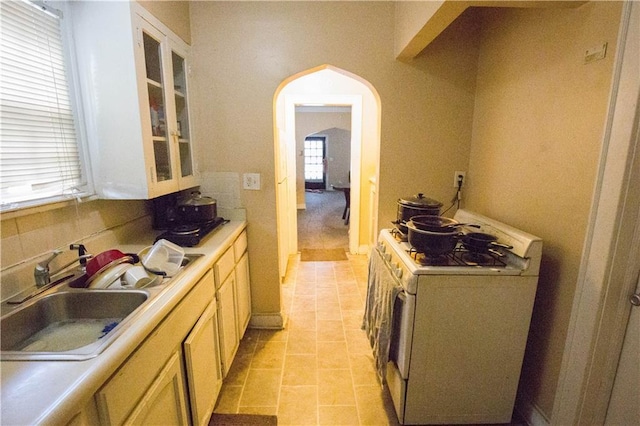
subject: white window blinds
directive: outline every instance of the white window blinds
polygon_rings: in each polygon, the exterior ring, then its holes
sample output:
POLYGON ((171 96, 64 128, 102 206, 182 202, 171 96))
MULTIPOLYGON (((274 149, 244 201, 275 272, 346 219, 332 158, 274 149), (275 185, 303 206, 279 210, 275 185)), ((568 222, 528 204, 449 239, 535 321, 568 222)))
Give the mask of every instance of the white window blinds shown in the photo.
POLYGON ((77 195, 78 187, 83 184, 83 173, 67 79, 59 14, 40 4, 19 0, 15 1, 0 1, 1 33, 0 60, 0 178, 2 211, 26 205, 25 201, 37 200, 41 202, 77 195))

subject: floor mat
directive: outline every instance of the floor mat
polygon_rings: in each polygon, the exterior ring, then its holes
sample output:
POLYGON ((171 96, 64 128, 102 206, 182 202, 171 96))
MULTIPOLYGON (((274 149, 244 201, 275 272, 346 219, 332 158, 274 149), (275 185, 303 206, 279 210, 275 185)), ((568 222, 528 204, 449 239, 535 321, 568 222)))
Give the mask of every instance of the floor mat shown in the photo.
POLYGON ((227 426, 254 425, 277 426, 277 417, 273 415, 238 414, 222 414, 214 413, 209 422, 209 426, 227 426))
POLYGON ((348 260, 345 251, 341 248, 336 249, 301 249, 301 261, 337 261, 348 260))

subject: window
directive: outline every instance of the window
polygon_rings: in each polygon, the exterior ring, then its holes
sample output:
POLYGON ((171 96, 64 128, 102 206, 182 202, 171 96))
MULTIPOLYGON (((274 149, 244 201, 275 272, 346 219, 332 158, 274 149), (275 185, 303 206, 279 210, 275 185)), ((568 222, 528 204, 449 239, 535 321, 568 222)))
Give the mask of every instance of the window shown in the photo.
POLYGON ((87 195, 87 183, 79 141, 68 69, 63 42, 62 13, 39 2, 13 0, 0 2, 1 33, 0 59, 0 194, 2 211, 87 195))
POLYGON ((325 154, 324 149, 325 137, 307 137, 304 142, 304 153, 305 165, 304 170, 305 176, 305 180, 310 181, 322 181, 324 173, 324 160, 325 154))

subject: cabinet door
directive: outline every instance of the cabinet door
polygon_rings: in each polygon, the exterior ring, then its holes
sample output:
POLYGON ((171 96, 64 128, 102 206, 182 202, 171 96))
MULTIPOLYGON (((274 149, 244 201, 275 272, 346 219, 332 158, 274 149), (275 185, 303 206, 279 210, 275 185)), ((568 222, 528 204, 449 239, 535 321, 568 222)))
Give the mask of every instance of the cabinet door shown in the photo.
POLYGON ((236 266, 237 303, 237 311, 238 333, 240 340, 245 332, 249 322, 251 314, 251 298, 250 285, 249 264, 248 253, 245 252, 236 266))
POLYGON ((222 383, 221 361, 218 343, 217 305, 214 299, 202 315, 183 344, 186 364, 192 421, 193 425, 207 425, 214 408, 222 383))
POLYGON ((150 185, 155 190, 149 191, 154 194, 157 192, 178 191, 178 178, 175 172, 174 149, 167 120, 174 120, 167 115, 173 115, 173 100, 169 95, 173 90, 171 70, 168 65, 170 62, 166 36, 142 18, 139 18, 139 52, 143 55, 144 61, 143 79, 147 110, 147 117, 143 117, 143 123, 149 123, 143 126, 145 144, 145 152, 151 180, 150 185))
POLYGON ((100 424, 100 420, 95 402, 92 398, 78 413, 76 413, 66 424, 66 426, 78 426, 95 425, 100 424))
POLYGON ((169 360, 131 415, 125 422, 126 425, 160 425, 164 424, 179 425, 185 425, 189 423, 187 416, 187 410, 183 383, 184 379, 181 364, 180 351, 176 351, 169 360))
POLYGON ((180 189, 190 188, 198 184, 195 174, 195 167, 192 143, 189 111, 188 82, 189 67, 188 62, 188 52, 174 42, 170 44, 171 50, 171 61, 173 104, 174 110, 172 113, 173 120, 170 124, 170 131, 176 151, 176 160, 175 168, 180 189))
POLYGON ((220 348, 222 357, 223 373, 225 377, 229 370, 239 344, 239 337, 236 322, 235 274, 231 274, 223 283, 219 289, 217 295, 219 305, 218 310, 218 319, 220 338, 220 348))

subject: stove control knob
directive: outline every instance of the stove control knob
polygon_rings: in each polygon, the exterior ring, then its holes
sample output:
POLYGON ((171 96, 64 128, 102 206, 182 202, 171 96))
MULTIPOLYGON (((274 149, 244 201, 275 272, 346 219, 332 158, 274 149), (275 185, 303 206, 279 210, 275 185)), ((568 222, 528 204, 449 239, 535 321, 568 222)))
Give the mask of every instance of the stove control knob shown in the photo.
POLYGON ((384 256, 384 258, 387 262, 391 260, 391 254, 389 253, 385 253, 384 256))
POLYGON ((635 306, 640 306, 640 294, 636 294, 638 293, 634 294, 629 299, 631 304, 635 306))
POLYGON ((403 274, 403 270, 398 263, 397 265, 396 263, 395 268, 395 274, 397 278, 401 279, 403 274))
POLYGON ((384 243, 380 242, 378 247, 380 252, 383 253, 387 252, 386 251, 386 247, 384 243))

